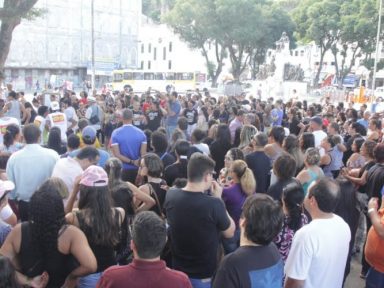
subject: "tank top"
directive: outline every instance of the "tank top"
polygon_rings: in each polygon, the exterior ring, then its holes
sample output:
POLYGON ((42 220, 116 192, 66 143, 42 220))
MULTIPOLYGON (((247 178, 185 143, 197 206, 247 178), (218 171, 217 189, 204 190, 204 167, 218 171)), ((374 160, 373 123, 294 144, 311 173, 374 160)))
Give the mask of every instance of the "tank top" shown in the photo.
POLYGON ((149 210, 154 212, 158 215, 161 216, 166 195, 166 191, 160 187, 163 185, 166 185, 166 183, 163 179, 160 183, 148 182, 148 185, 152 186, 150 187, 149 186, 150 192, 150 196, 154 199, 156 203, 156 204, 149 210), (159 205, 157 203, 156 196, 159 202, 159 205), (160 205, 160 210, 158 206, 160 205), (154 193, 156 193, 156 195, 153 194, 154 193))
POLYGON ((10 101, 11 105, 10 109, 7 111, 5 115, 9 117, 12 117, 17 119, 20 125, 21 119, 21 115, 20 104, 18 100, 12 100, 10 101))
MULTIPOLYGON (((87 238, 89 245, 91 249, 94 254, 97 261, 97 269, 95 273, 99 272, 103 272, 105 270, 109 267, 117 264, 115 253, 115 247, 112 246, 96 244, 92 239, 92 227, 86 224, 83 214, 79 211, 77 211, 76 216, 79 224, 79 228, 83 231, 87 238)), ((119 217, 120 213, 114 208, 115 214, 114 222, 115 221, 119 222, 119 217)))
POLYGON ((306 195, 308 191, 308 189, 310 185, 313 181, 315 181, 320 177, 315 172, 310 169, 307 170, 310 177, 310 180, 302 184, 304 192, 304 195, 306 195))
MULTIPOLYGON (((63 285, 67 276, 75 269, 79 266, 77 260, 70 254, 67 255, 63 254, 57 250, 53 252, 44 263, 44 258, 40 250, 33 243, 31 227, 29 222, 24 222, 21 226, 21 243, 19 257, 21 268, 21 272, 25 275, 31 278, 41 274, 46 270, 49 275, 49 281, 47 287, 57 288, 63 285)), ((59 234, 58 238, 65 230, 67 226, 66 224, 59 234)))
POLYGON ((333 178, 332 169, 333 165, 334 167, 333 161, 334 163, 334 158, 331 156, 333 156, 332 153, 334 149, 330 150, 328 154, 330 156, 330 160, 331 159, 329 164, 327 165, 322 166, 322 171, 323 169, 324 176, 331 178, 333 178))

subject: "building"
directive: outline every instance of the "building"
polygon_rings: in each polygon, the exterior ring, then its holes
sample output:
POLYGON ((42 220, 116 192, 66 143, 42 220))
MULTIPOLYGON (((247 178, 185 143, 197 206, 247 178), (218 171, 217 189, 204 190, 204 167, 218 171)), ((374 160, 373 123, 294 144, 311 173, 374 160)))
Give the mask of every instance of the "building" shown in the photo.
MULTIPOLYGON (((13 84, 16 90, 34 91, 38 89, 43 89, 49 85, 57 87, 62 86, 65 81, 72 82, 74 89, 83 87, 86 80, 90 80, 91 70, 91 0, 39 0, 35 7, 42 8, 48 11, 41 17, 32 21, 23 20, 21 24, 15 28, 10 51, 5 67, 5 82, 13 84)), ((110 80, 114 68, 136 68, 138 64, 138 38, 140 26, 142 5, 141 0, 94 0, 94 19, 96 88, 110 80)))

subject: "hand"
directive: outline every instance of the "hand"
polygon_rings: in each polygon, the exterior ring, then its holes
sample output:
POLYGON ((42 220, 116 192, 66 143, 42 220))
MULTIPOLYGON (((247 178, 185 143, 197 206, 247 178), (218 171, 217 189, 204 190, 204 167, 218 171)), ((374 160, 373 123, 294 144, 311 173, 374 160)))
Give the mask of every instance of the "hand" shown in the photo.
POLYGON ((376 210, 378 209, 378 198, 376 197, 374 197, 370 199, 368 203, 368 210, 372 208, 376 210))
POLYGON ((30 280, 29 286, 35 288, 43 288, 47 286, 49 280, 49 276, 47 272, 44 272, 40 275, 36 276, 30 280))
POLYGON ((171 188, 169 186, 164 184, 165 185, 161 185, 160 188, 167 191, 171 188))
POLYGON ((139 167, 140 165, 140 159, 136 159, 138 160, 132 160, 132 162, 131 163, 136 166, 139 167))
POLYGON ((222 186, 215 181, 212 181, 211 191, 212 195, 213 196, 217 198, 221 198, 223 190, 222 186))

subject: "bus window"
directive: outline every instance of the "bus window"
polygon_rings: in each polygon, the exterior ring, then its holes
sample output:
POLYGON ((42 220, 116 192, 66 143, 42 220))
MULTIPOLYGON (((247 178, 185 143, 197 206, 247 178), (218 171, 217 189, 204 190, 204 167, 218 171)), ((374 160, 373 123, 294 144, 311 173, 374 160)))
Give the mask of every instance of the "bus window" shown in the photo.
POLYGON ((176 80, 193 80, 193 73, 176 73, 176 80))
POLYGON ((134 73, 130 72, 125 72, 124 75, 124 80, 132 80, 133 79, 133 75, 132 74, 134 73))
POLYGON ((146 72, 148 73, 144 73, 144 80, 154 80, 154 73, 152 73, 146 72))
POLYGON ((175 73, 166 73, 166 80, 175 80, 175 73))
POLYGON ((165 78, 163 73, 155 73, 155 80, 164 80, 164 78, 165 78))
POLYGON ((143 80, 144 78, 144 74, 141 72, 133 72, 133 79, 136 80, 143 80))
POLYGON ((123 74, 121 73, 115 73, 113 77, 114 77, 113 82, 122 82, 123 80, 123 74))

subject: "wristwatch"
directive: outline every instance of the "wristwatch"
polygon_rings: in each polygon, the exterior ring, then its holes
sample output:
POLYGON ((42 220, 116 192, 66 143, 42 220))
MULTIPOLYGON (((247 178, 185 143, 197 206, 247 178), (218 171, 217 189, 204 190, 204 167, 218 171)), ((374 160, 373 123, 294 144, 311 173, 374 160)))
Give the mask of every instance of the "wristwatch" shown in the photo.
POLYGON ((370 208, 369 210, 368 208, 368 212, 367 210, 368 214, 370 214, 375 211, 377 210, 374 208, 370 208))

